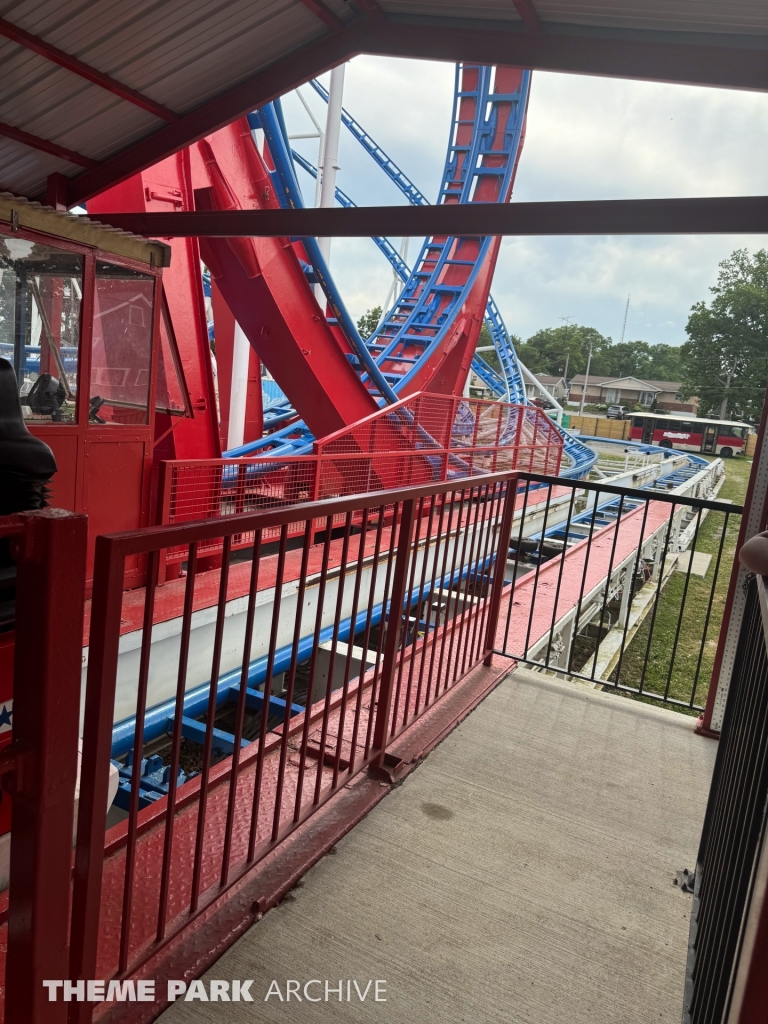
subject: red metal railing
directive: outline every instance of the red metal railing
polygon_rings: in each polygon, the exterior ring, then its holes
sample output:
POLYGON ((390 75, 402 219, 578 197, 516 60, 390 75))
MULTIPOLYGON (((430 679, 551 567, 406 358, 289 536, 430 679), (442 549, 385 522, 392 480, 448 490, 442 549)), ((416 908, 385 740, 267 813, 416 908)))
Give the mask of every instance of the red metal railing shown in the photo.
MULTIPOLYGON (((97 538, 73 899, 70 979, 153 977, 171 945, 203 924, 206 914, 229 898, 257 866, 363 770, 386 771, 389 746, 492 652, 504 575, 492 572, 497 551, 507 552, 515 496, 514 474, 499 474, 453 483, 432 484, 375 494, 97 538), (168 769, 168 794, 141 808, 142 759, 133 759, 128 818, 104 834, 115 700, 119 692, 133 694, 135 717, 134 749, 141 753, 158 683, 172 675, 175 685, 165 746, 156 747, 168 769), (157 675, 152 647, 161 552, 170 548, 183 549, 187 576, 164 587, 178 588, 181 604, 173 657, 157 675), (124 561, 141 554, 148 564, 139 653, 126 668, 118 648, 125 603, 133 598, 123 591, 124 561), (210 608, 203 633, 208 639, 204 714, 189 726, 190 679, 202 659, 198 611, 210 608), (215 542, 223 552, 221 568, 201 575, 199 552, 215 542), (235 537, 253 535, 255 553, 249 562, 231 560, 235 537), (189 779, 189 728, 197 729, 196 776, 189 779), (215 755, 224 729, 231 742, 229 756, 215 755), (277 537, 270 549, 261 542, 268 533, 277 537), (235 672, 230 669, 233 644, 237 648, 235 672)), ((81 1024, 92 1019, 94 1003, 72 1003, 69 1020, 81 1024)))
POLYGON ((14 799, 9 893, 0 895, 0 908, 7 898, 7 923, 0 925, 0 959, 4 960, 4 1021, 8 1024, 65 1024, 67 1004, 48 1002, 43 980, 67 978, 73 823, 76 782, 87 531, 87 518, 52 508, 0 518, 0 545, 9 550, 16 564, 15 599, 15 658, 13 674, 13 741, 0 753, 3 799, 14 799))
MULTIPOLYGON (((312 455, 210 460, 170 461, 160 465, 158 520, 163 525, 208 517, 222 517, 302 502, 458 479, 511 470, 558 474, 562 453, 562 438, 546 415, 534 407, 424 393, 419 393, 382 409, 358 423, 316 442, 312 455)), ((252 546, 253 536, 245 532, 232 540, 235 549, 252 546)), ((183 560, 183 551, 170 549, 165 556, 169 563, 183 560)))

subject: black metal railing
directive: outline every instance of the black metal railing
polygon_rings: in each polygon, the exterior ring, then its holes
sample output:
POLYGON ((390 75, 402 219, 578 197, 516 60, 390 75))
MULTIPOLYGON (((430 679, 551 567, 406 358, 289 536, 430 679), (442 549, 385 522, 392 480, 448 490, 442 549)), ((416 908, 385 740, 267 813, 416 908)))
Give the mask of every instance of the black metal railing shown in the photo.
POLYGON ((714 1024, 723 1021, 754 1022, 767 1019, 753 1007, 755 977, 750 978, 750 964, 758 955, 758 977, 765 977, 765 950, 755 948, 755 930, 749 922, 755 912, 759 916, 765 894, 754 896, 768 830, 766 811, 768 799, 768 656, 766 652, 766 625, 768 618, 764 579, 752 577, 747 584, 747 597, 696 867, 683 1018, 684 1024, 714 1024))
POLYGON ((497 639, 496 652, 524 663, 693 712, 703 709, 710 677, 742 508, 733 504, 670 492, 662 481, 645 490, 526 474, 520 476, 506 576, 512 587, 504 625, 497 639))

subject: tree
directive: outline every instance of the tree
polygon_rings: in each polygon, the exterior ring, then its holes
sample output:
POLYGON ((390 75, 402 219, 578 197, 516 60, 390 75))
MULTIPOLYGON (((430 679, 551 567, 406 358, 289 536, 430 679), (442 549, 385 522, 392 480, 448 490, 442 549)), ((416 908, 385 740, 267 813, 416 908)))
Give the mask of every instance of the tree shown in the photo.
POLYGON ((674 382, 681 381, 681 347, 661 343, 650 346, 651 365, 648 372, 649 378, 653 380, 662 380, 674 382))
POLYGON ((361 316, 357 322, 357 328, 361 338, 364 340, 368 339, 375 331, 381 319, 382 313, 382 306, 377 306, 368 310, 361 316))
POLYGON ((585 370, 591 342, 593 350, 591 373, 600 374, 611 371, 602 368, 605 363, 604 355, 611 346, 611 339, 603 336, 594 328, 575 325, 565 325, 561 327, 540 329, 518 348, 518 353, 523 363, 534 373, 546 373, 555 376, 564 375, 567 361, 569 379, 585 370))
POLYGON ((709 305, 702 301, 693 305, 686 328, 688 340, 681 348, 681 392, 684 397, 699 396, 699 414, 755 421, 759 420, 768 373, 768 253, 763 248, 752 256, 742 248, 720 263, 717 283, 710 290, 714 297, 709 305))
POLYGON ((605 368, 604 373, 618 378, 632 376, 646 379, 650 376, 651 362, 651 348, 645 341, 628 341, 613 345, 604 353, 603 362, 605 368))
POLYGON ((678 381, 680 377, 680 348, 664 344, 649 345, 646 341, 636 340, 611 345, 601 356, 602 369, 596 372, 617 377, 633 376, 645 380, 657 380, 678 381))

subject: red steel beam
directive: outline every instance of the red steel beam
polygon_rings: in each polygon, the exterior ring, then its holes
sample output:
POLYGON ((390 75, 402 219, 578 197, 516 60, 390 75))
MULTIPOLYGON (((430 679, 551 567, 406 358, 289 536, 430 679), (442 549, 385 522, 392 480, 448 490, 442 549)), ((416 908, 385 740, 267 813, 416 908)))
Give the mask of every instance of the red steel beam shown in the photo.
POLYGON ((538 13, 531 0, 512 0, 517 11, 526 28, 531 32, 538 33, 541 31, 541 22, 538 13))
POLYGON ((365 237, 386 235, 415 237, 437 235, 562 235, 768 233, 768 196, 712 198, 578 201, 496 204, 462 204, 421 207, 369 207, 321 209, 201 211, 182 213, 101 213, 98 219, 115 227, 149 237, 223 237, 316 236, 365 237))
POLYGON ((304 5, 308 9, 318 18, 336 32, 344 28, 344 22, 329 8, 320 0, 300 0, 304 5))
POLYGON ((385 17, 385 12, 375 0, 357 0, 358 6, 361 8, 370 16, 372 20, 379 21, 383 21, 385 17))
POLYGON ((4 19, 0 18, 0 34, 26 48, 35 52, 54 63, 104 89, 168 122, 178 121, 180 116, 167 108, 94 68, 70 54, 54 46, 43 39, 18 27, 4 19))
POLYGON ((99 162, 74 151, 68 149, 50 141, 29 133, 19 128, 0 122, 0 135, 10 138, 32 148, 45 152, 74 164, 93 170, 99 167, 99 162))

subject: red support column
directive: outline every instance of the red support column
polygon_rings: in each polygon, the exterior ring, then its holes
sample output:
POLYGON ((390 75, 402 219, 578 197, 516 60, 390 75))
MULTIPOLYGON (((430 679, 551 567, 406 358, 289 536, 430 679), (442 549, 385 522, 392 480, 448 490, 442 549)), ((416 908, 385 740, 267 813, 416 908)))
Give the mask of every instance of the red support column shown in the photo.
POLYGON ((244 431, 244 443, 260 439, 264 433, 263 420, 263 407, 261 377, 261 362, 255 350, 251 348, 249 363, 245 422, 244 431))
POLYGON ((49 175, 47 179, 46 200, 46 204, 50 206, 54 209, 62 212, 67 210, 67 193, 69 181, 63 174, 57 172, 49 175))
POLYGON ((13 740, 2 760, 14 766, 3 777, 3 786, 13 792, 13 803, 6 980, 5 1024, 65 1024, 69 1003, 50 1002, 42 981, 68 978, 70 888, 79 719, 87 534, 87 517, 51 508, 18 515, 26 526, 12 549, 17 562, 13 740))
POLYGON ((222 452, 227 450, 228 446, 227 440, 229 420, 231 384, 234 342, 235 320, 216 283, 213 279, 211 285, 211 296, 213 316, 219 405, 219 429, 222 452))

